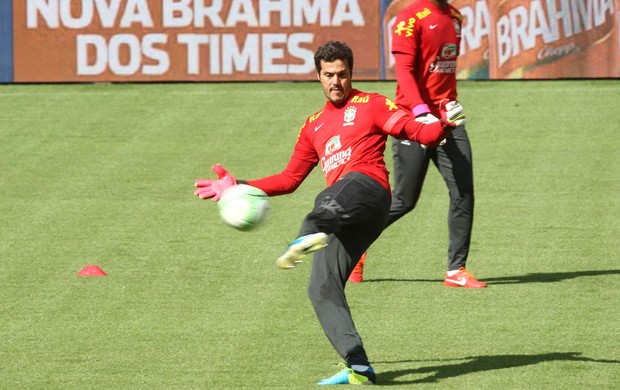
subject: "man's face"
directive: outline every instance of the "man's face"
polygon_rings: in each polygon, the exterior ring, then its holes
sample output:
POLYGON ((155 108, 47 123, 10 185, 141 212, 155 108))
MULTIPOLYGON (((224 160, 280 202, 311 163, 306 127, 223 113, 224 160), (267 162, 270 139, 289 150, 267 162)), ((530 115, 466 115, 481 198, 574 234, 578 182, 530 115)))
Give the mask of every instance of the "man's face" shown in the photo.
POLYGON ((352 90, 351 81, 351 73, 347 64, 341 60, 336 60, 333 62, 326 62, 321 59, 321 69, 318 75, 318 78, 321 83, 323 91, 328 100, 335 105, 343 104, 348 98, 352 90))

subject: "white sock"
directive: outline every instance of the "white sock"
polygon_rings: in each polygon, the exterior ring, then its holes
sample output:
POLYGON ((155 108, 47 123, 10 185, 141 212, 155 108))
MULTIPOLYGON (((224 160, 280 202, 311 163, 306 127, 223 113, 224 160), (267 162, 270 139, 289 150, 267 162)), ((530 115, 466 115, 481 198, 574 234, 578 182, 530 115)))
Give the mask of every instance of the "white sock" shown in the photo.
POLYGON ((369 366, 361 365, 352 365, 351 367, 354 371, 359 372, 364 372, 370 368, 369 366))
POLYGON ((448 271, 447 274, 447 276, 453 276, 459 272, 459 270, 451 270, 453 271, 448 271))

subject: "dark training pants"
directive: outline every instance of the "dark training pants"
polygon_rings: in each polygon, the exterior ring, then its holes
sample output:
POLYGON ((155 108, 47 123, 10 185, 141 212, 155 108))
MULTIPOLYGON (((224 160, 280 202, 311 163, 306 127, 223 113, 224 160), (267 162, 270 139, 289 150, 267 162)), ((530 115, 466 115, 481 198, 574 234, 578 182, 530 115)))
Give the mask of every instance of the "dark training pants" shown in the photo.
POLYGON ((455 270, 465 266, 468 257, 472 230, 474 210, 474 193, 472 155, 470 143, 464 126, 459 126, 452 132, 445 145, 434 148, 423 149, 418 143, 393 139, 392 149, 394 160, 394 178, 393 199, 388 221, 388 226, 393 223, 414 208, 420 196, 430 160, 434 163, 443 177, 449 191, 450 203, 448 217, 449 237, 448 260, 448 270, 455 270))
POLYGON ((350 366, 355 364, 369 365, 368 358, 352 318, 349 306, 347 302, 344 289, 349 276, 361 256, 380 235, 385 226, 390 206, 390 193, 377 182, 364 174, 354 172, 346 175, 317 195, 313 210, 304 218, 299 236, 320 232, 329 234, 329 243, 325 249, 315 252, 313 259, 308 294, 324 332, 336 350, 350 366))

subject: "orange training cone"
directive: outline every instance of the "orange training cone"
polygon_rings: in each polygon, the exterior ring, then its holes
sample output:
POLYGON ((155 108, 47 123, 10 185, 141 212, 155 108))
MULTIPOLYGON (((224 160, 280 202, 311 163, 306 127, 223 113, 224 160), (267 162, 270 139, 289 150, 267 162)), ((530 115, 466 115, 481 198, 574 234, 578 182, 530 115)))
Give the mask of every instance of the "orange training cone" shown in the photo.
POLYGON ((77 274, 80 276, 106 276, 106 273, 99 267, 95 265, 89 265, 85 267, 77 274))

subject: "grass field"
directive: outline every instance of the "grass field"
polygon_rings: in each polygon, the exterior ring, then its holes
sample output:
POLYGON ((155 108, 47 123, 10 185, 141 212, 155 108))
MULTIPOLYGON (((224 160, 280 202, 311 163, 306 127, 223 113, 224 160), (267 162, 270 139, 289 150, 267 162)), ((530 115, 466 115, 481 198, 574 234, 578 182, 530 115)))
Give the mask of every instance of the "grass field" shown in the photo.
MULTIPOLYGON (((20 85, 0 86, 0 372, 0 389, 313 389, 317 380, 335 373, 339 359, 322 333, 306 295, 309 264, 289 272, 275 269, 275 260, 294 237, 317 192, 325 185, 318 169, 292 196, 272 198, 271 218, 259 231, 240 233, 219 221, 215 203, 193 197, 193 180, 211 176, 210 166, 219 161, 239 178, 257 178, 280 171, 289 159, 298 129, 306 117, 321 107, 324 99, 318 83, 232 84, 20 85), (88 264, 98 264, 108 275, 104 277, 81 277, 76 274, 88 264)), ((435 168, 430 170, 418 209, 386 231, 369 251, 365 282, 346 287, 354 318, 382 385, 399 389, 620 389, 620 128, 617 117, 620 100, 620 80, 592 81, 461 82, 459 95, 468 115, 468 129, 473 146, 476 187, 476 216, 469 268, 490 287, 483 290, 446 289, 442 286, 447 242, 447 190, 435 168)), ((358 83, 354 86, 394 96, 394 83, 358 83)))

